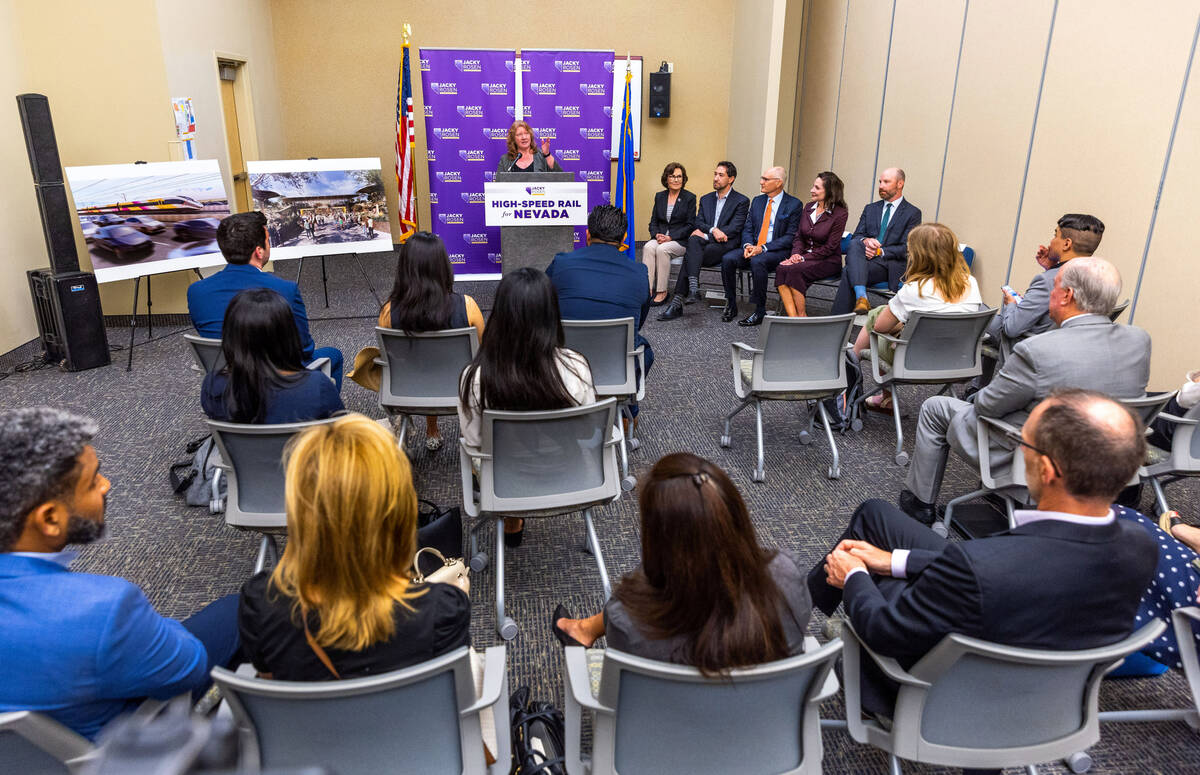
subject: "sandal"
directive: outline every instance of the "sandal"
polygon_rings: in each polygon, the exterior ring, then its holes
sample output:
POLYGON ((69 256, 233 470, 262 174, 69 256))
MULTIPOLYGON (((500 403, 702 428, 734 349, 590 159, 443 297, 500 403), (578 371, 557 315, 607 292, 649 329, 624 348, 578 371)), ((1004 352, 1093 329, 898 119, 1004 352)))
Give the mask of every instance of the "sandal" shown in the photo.
POLYGON ((893 414, 893 402, 892 395, 887 392, 883 392, 867 398, 864 402, 865 407, 872 411, 889 414, 893 414))
POLYGON ((1173 526, 1184 524, 1177 511, 1171 510, 1163 513, 1159 516, 1158 527, 1171 536, 1173 526))

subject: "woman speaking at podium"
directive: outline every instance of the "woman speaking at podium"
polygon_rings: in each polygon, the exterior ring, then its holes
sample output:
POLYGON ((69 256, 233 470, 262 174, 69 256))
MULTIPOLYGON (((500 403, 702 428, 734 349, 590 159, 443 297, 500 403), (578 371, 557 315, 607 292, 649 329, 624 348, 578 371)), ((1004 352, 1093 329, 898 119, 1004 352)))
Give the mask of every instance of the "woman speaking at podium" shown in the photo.
POLYGON ((511 125, 506 139, 507 153, 501 159, 497 168, 497 173, 512 172, 559 172, 563 171, 551 154, 549 141, 544 138, 541 142, 541 149, 536 148, 533 131, 529 124, 522 120, 517 120, 511 125))

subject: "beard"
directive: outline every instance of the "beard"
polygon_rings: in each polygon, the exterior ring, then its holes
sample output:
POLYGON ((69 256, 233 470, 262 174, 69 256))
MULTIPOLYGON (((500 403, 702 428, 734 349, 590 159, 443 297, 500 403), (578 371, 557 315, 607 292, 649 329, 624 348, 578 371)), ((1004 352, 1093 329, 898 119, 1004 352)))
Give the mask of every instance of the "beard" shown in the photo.
POLYGON ((80 545, 92 543, 102 537, 105 527, 103 522, 87 519, 72 514, 68 519, 66 535, 66 543, 80 545))

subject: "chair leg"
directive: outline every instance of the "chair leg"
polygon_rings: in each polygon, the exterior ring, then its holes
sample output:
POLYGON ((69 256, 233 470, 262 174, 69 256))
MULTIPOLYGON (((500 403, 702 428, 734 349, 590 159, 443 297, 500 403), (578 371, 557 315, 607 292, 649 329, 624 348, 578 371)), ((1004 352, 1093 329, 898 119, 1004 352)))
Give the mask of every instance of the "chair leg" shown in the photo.
POLYGON ((618 416, 616 429, 620 435, 620 440, 619 445, 622 475, 621 486, 624 491, 632 491, 636 486, 636 478, 630 474, 628 458, 627 441, 625 433, 621 422, 622 418, 618 416))
POLYGON ((406 441, 409 424, 409 416, 405 414, 400 414, 400 429, 397 435, 397 443, 399 448, 403 451, 405 448, 406 441))
POLYGON ((631 407, 627 404, 622 404, 621 410, 624 417, 627 417, 629 421, 628 430, 628 446, 631 451, 637 450, 640 446, 640 441, 634 436, 635 426, 635 417, 632 412, 631 407))
POLYGON ((908 464, 909 460, 909 456, 903 449, 903 436, 897 386, 893 383, 891 392, 892 396, 892 404, 894 423, 896 435, 896 446, 895 461, 897 465, 904 466, 908 464))
POLYGON ((731 412, 726 417, 724 423, 724 433, 721 437, 720 444, 723 448, 731 446, 731 422, 733 418, 755 400, 754 396, 750 396, 745 399, 731 412))
POLYGON ((755 400, 756 422, 757 467, 751 479, 756 482, 765 482, 765 474, 764 445, 763 430, 762 401, 755 400))
POLYGON ((894 755, 889 755, 889 761, 890 771, 891 775, 902 775, 902 769, 898 758, 894 755))
POLYGON ((518 627, 514 620, 505 615, 504 598, 504 537, 503 518, 499 517, 495 519, 496 527, 495 579, 496 593, 496 622, 497 632, 503 640, 509 641, 515 638, 518 632, 518 627))
POLYGON ((1170 510, 1166 499, 1163 487, 1156 477, 1152 477, 1150 480, 1154 493, 1159 515, 1170 510))
POLYGON ((954 509, 959 505, 975 498, 980 497, 990 492, 990 490, 984 489, 979 489, 953 499, 947 503, 943 520, 940 522, 935 521, 931 528, 935 533, 943 537, 948 537, 954 509))
POLYGON ((266 569, 268 565, 272 565, 277 562, 278 556, 278 549, 274 539, 270 534, 264 533, 261 539, 255 563, 254 572, 256 574, 266 569))
POLYGON ((486 552, 480 548, 478 532, 490 520, 486 518, 480 518, 469 529, 469 559, 470 569, 474 572, 478 573, 483 571, 487 566, 490 561, 486 552))
POLYGON ((592 517, 592 508, 583 510, 588 543, 594 556, 604 592, 606 602, 611 596, 611 585, 596 533, 592 517))
POLYGON ((836 479, 840 478, 839 453, 830 424, 830 420, 822 402, 818 400, 817 405, 817 410, 819 413, 825 430, 825 434, 829 443, 832 456, 832 464, 828 470, 828 478, 832 479, 836 479))

